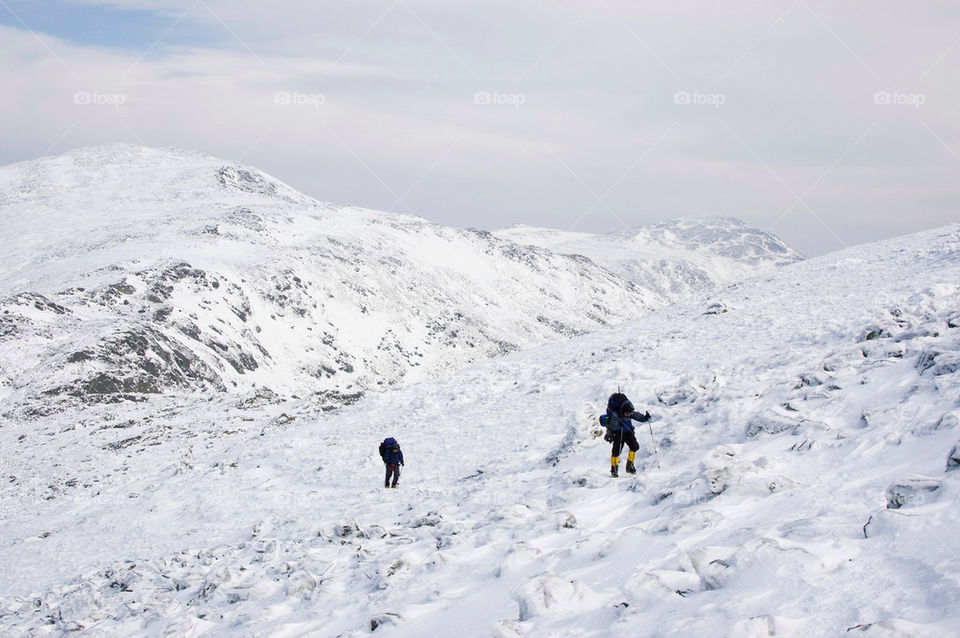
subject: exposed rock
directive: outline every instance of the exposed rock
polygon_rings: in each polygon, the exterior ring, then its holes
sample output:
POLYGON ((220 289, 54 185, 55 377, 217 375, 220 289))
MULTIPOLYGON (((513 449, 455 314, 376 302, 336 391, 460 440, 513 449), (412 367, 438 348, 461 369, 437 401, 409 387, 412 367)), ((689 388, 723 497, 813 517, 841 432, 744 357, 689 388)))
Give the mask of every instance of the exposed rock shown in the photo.
POLYGON ((952 447, 949 454, 948 454, 946 466, 947 471, 955 470, 960 468, 960 440, 952 447))
POLYGON ((887 509, 896 509, 922 506, 934 499, 931 495, 941 488, 941 483, 937 480, 919 477, 910 477, 891 484, 887 489, 886 493, 887 509))
POLYGON ((934 376, 938 376, 952 374, 960 370, 960 352, 937 349, 930 349, 922 351, 917 363, 917 370, 922 374, 929 372, 934 376))

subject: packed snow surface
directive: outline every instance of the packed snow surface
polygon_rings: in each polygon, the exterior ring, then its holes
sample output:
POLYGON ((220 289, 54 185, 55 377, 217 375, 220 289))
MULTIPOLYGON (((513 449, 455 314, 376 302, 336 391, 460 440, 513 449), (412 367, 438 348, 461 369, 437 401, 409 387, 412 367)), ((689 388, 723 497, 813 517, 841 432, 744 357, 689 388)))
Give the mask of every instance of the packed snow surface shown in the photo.
POLYGON ((320 412, 314 402, 257 391, 159 395, 144 400, 65 405, 52 413, 6 417, 0 423, 3 474, 0 495, 0 633, 12 635, 167 636, 586 636, 947 636, 960 628, 960 328, 960 224, 794 264, 612 328, 475 363, 453 373, 365 397, 336 411, 320 412), (608 476, 610 447, 600 438, 596 418, 617 386, 655 419, 639 428, 638 475, 608 476), (386 435, 398 438, 407 458, 399 489, 384 489, 377 445, 386 435))

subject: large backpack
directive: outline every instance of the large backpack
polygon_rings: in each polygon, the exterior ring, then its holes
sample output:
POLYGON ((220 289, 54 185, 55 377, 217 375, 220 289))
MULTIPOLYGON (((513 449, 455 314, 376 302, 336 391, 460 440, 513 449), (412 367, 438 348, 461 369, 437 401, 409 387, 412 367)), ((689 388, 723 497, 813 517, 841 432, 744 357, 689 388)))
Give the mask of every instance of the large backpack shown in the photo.
POLYGON ((619 414, 620 408, 626 403, 630 403, 630 402, 626 395, 620 392, 618 392, 611 395, 608 399, 607 410, 615 414, 619 414))
POLYGON ((620 392, 612 394, 608 399, 607 414, 600 415, 599 420, 601 425, 609 430, 610 426, 608 415, 610 413, 619 415, 621 409, 623 405, 628 404, 632 405, 626 395, 620 392))
POLYGON ((397 444, 397 441, 393 437, 389 437, 379 444, 379 453, 384 462, 387 462, 387 456, 393 446, 397 444))

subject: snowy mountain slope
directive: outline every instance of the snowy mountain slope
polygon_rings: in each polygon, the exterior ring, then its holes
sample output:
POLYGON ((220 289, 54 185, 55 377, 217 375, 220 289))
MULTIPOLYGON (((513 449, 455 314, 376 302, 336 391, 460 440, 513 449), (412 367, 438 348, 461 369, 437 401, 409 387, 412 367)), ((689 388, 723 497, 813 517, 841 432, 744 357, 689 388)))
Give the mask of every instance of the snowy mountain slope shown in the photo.
POLYGON ((229 398, 161 397, 148 404, 104 404, 0 426, 4 459, 0 560, 0 628, 11 633, 156 636, 185 635, 468 636, 757 636, 946 636, 960 627, 960 429, 960 224, 800 263, 619 327, 474 364, 453 375, 366 397, 354 405, 322 415, 310 401, 273 403, 262 397, 241 410, 229 398), (649 433, 641 429, 640 475, 612 480, 607 473, 609 446, 596 436, 596 415, 617 384, 656 417, 649 433), (388 434, 400 438, 408 462, 398 490, 383 490, 376 443, 388 434), (164 437, 164 430, 190 427, 195 438, 164 437))
POLYGON ((719 286, 725 286, 800 260, 802 256, 770 233, 749 227, 741 221, 733 218, 685 218, 637 228, 629 232, 602 235, 525 226, 517 226, 495 232, 497 236, 521 244, 538 246, 559 253, 584 255, 644 288, 658 294, 665 304, 677 302, 719 286))
MULTIPOLYGON (((160 393, 203 391, 263 392, 312 397, 326 409, 356 400, 362 393, 446 373, 476 360, 615 325, 708 284, 760 272, 782 246, 772 239, 758 253, 741 249, 756 242, 752 232, 728 221, 720 233, 715 225, 685 227, 682 242, 664 233, 643 242, 663 241, 663 262, 645 277, 659 292, 639 286, 587 259, 517 244, 483 232, 443 228, 418 218, 318 203, 256 169, 193 152, 115 145, 85 149, 0 169, 0 330, 0 394, 8 412, 25 418, 75 403, 146 399, 160 393), (726 254, 725 261, 698 265, 694 272, 666 257, 691 250, 726 254)), ((628 272, 630 265, 609 263, 609 267, 628 272)))
POLYGON ((17 405, 21 418, 78 402, 141 400, 160 393, 259 389, 284 395, 312 395, 324 408, 348 403, 367 391, 444 373, 473 361, 616 324, 642 314, 652 295, 583 258, 559 255, 501 240, 486 233, 445 228, 417 218, 317 203, 253 168, 193 153, 122 146, 96 147, 0 169, 0 240, 6 248, 0 259, 0 397, 17 405))

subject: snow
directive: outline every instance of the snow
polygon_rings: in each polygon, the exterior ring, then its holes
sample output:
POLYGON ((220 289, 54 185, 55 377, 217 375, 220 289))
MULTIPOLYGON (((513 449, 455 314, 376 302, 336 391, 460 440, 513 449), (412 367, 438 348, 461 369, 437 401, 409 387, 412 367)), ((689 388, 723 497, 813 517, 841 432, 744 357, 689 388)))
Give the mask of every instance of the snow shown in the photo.
POLYGON ((623 275, 639 286, 655 292, 664 304, 681 301, 696 293, 703 293, 715 287, 728 285, 800 260, 802 256, 770 233, 749 227, 741 221, 733 218, 706 218, 691 217, 635 228, 626 232, 601 235, 579 232, 521 226, 516 226, 495 232, 497 236, 518 243, 537 246, 561 253, 583 255, 623 275))
MULTIPOLYGON (((946 636, 960 628, 960 474, 955 469, 960 393, 960 329, 960 225, 771 268, 767 273, 646 314, 626 323, 449 369, 325 412, 314 398, 250 387, 150 395, 146 401, 55 403, 55 411, 0 415, 0 562, 0 633, 16 635, 162 636, 166 635, 469 636, 837 636, 946 636), (600 437, 596 417, 617 385, 655 420, 639 427, 638 476, 609 477, 609 447, 600 437), (387 435, 399 439, 407 462, 397 490, 384 490, 377 445, 387 435)), ((77 304, 67 319, 35 300, 17 307, 33 322, 105 320, 98 308, 77 304)), ((34 357, 35 378, 46 375, 45 359, 11 339, 3 342, 4 375, 17 357, 34 357)), ((81 327, 69 339, 96 338, 96 328, 81 327)), ((14 387, 3 400, 27 400, 14 387)))
POLYGON ((0 192, 5 192, 0 241, 11 249, 0 256, 0 307, 3 336, 16 336, 18 352, 0 349, 4 386, 18 405, 38 410, 52 399, 115 388, 140 392, 268 388, 285 396, 315 394, 324 407, 334 408, 368 392, 442 374, 476 360, 617 324, 655 306, 654 294, 591 262, 501 240, 487 233, 444 228, 417 218, 316 202, 253 168, 190 152, 116 145, 86 149, 0 169, 0 192))

